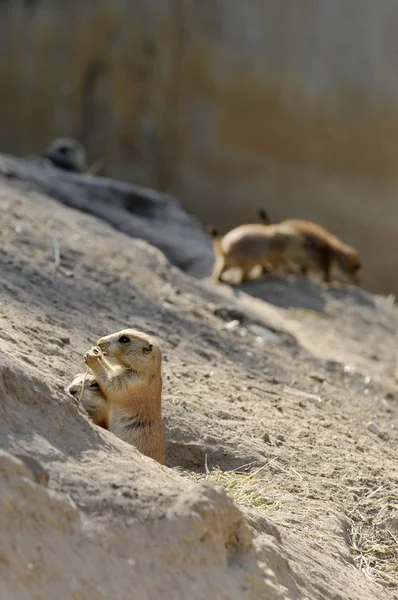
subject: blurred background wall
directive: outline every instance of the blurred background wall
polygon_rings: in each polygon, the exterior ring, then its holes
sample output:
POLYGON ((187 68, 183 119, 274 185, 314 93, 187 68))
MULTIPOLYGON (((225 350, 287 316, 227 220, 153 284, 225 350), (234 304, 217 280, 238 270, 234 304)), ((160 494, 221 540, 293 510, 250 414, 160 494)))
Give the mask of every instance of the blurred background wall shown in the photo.
POLYGON ((275 220, 287 217, 302 217, 316 220, 362 251, 367 272, 366 285, 374 291, 398 293, 398 34, 398 1, 389 0, 0 0, 0 150, 19 154, 39 152, 56 136, 74 135, 88 147, 90 159, 104 158, 107 174, 174 193, 201 221, 214 223, 223 231, 240 223, 256 219, 256 208, 263 205, 275 220))

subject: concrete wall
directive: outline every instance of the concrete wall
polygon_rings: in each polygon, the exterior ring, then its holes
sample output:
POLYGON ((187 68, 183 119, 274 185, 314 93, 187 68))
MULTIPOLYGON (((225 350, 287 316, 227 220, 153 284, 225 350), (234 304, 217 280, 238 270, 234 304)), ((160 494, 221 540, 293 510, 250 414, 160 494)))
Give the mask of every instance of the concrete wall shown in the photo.
POLYGON ((376 291, 398 293, 398 175, 398 1, 389 0, 0 0, 0 150, 18 153, 37 152, 56 135, 75 134, 87 145, 91 158, 104 157, 109 174, 175 193, 192 212, 224 229, 255 218, 256 206, 265 206, 276 220, 292 215, 318 221, 361 250, 367 271, 366 285, 376 291))

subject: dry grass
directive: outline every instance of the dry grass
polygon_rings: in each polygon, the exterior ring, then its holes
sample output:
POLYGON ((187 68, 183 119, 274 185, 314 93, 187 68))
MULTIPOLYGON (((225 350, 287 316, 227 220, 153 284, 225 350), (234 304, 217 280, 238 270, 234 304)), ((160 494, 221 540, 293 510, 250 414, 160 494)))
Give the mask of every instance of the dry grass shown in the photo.
POLYGON ((244 465, 238 469, 227 471, 222 471, 218 469, 210 470, 206 467, 206 473, 197 473, 186 471, 181 471, 180 473, 195 483, 199 483, 205 481, 222 486, 226 492, 237 504, 251 508, 261 509, 267 512, 267 516, 280 509, 281 505, 280 499, 278 499, 276 493, 274 498, 272 494, 272 485, 263 477, 263 473, 268 464, 249 472, 245 471, 251 465, 244 465))
POLYGON ((396 587, 398 583, 398 538, 396 534, 396 529, 389 526, 389 522, 398 522, 398 495, 389 493, 379 488, 368 493, 359 499, 355 508, 350 515, 351 521, 350 540, 355 562, 367 577, 374 579, 391 587, 396 587))
MULTIPOLYGON (((383 524, 392 518, 398 520, 398 495, 389 493, 379 488, 363 495, 356 503, 349 515, 351 526, 349 533, 351 549, 356 564, 366 577, 373 579, 389 587, 396 587, 398 583, 398 537, 395 531, 383 524)), ((266 478, 264 473, 269 463, 249 472, 250 465, 244 465, 238 469, 229 471, 222 471, 218 469, 210 470, 206 467, 206 473, 195 473, 181 470, 181 474, 196 483, 207 481, 223 487, 228 495, 239 505, 262 510, 269 516, 278 512, 282 506, 279 494, 275 493, 272 485, 266 478)))

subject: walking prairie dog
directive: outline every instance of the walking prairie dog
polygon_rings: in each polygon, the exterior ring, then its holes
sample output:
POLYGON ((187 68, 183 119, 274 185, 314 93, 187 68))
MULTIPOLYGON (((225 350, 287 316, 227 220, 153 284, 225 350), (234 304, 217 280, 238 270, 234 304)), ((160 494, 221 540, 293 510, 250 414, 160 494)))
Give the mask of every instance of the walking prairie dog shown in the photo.
MULTIPOLYGON (((362 278, 363 268, 358 252, 322 227, 310 221, 298 219, 288 219, 281 222, 281 225, 288 225, 304 237, 305 242, 306 258, 304 262, 300 261, 301 270, 305 273, 309 270, 310 266, 314 266, 320 270, 323 274, 323 278, 326 283, 330 283, 332 276, 332 268, 335 265, 350 278, 352 282, 358 284, 362 278)), ((263 223, 268 225, 270 221, 268 214, 261 208, 258 212, 259 216, 263 223)))
POLYGON ((162 357, 159 345, 155 338, 144 333, 131 329, 127 329, 97 340, 97 345, 89 350, 84 357, 84 362, 92 371, 107 402, 107 419, 109 430, 125 441, 135 446, 139 451, 164 465, 166 454, 164 430, 161 411, 162 375, 162 357))
POLYGON ((86 411, 93 422, 97 425, 106 429, 108 429, 108 411, 107 402, 103 394, 100 389, 97 381, 93 375, 89 373, 81 373, 76 376, 68 388, 68 392, 81 402, 81 404, 86 411))
POLYGON ((253 268, 260 265, 264 272, 269 267, 274 268, 291 260, 298 261, 304 259, 304 246, 302 236, 292 227, 288 225, 274 225, 247 224, 238 227, 230 231, 222 238, 214 228, 209 228, 209 232, 212 237, 216 259, 212 277, 217 281, 221 281, 223 273, 229 268, 238 267, 241 271, 241 282, 246 282, 253 268))

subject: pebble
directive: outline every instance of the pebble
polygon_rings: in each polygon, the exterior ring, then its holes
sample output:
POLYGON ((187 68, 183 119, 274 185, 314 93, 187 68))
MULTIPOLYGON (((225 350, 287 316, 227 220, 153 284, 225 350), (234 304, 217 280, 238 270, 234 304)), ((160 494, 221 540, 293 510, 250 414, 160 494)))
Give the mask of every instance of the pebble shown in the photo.
POLYGON ((367 425, 367 429, 371 432, 377 435, 381 434, 381 430, 379 426, 374 422, 369 422, 367 425))
POLYGON ((310 374, 309 372, 309 377, 314 380, 319 382, 322 383, 326 381, 326 379, 322 374, 315 372, 311 372, 310 374))
POLYGON ((240 326, 240 322, 237 320, 232 320, 224 325, 223 328, 228 331, 233 331, 239 328, 240 326))
POLYGON ((367 429, 372 433, 383 439, 386 438, 386 433, 374 422, 369 422, 367 425, 367 429))
POLYGON ((69 278, 75 277, 74 276, 74 272, 70 270, 66 269, 61 269, 62 274, 66 277, 69 278))
POLYGON ((245 315, 241 311, 231 308, 223 306, 213 308, 213 314, 218 317, 224 320, 224 321, 237 320, 241 322, 245 319, 245 315))
POLYGON ((263 436, 263 441, 268 444, 271 444, 271 439, 268 433, 264 433, 263 436))

